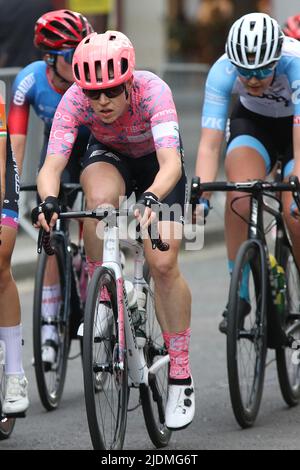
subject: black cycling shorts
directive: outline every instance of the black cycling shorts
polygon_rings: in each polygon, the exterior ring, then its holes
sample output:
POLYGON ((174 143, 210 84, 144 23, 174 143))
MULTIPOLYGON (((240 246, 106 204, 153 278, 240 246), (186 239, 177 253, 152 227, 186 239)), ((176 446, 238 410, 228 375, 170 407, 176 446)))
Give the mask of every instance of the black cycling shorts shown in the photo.
MULTIPOLYGON (((125 182, 126 196, 129 197, 133 191, 136 195, 136 199, 151 186, 159 169, 159 165, 156 152, 137 158, 128 157, 121 154, 99 142, 93 137, 91 137, 88 149, 82 161, 83 170, 91 164, 98 162, 105 162, 111 164, 116 167, 125 182)), ((180 179, 174 188, 161 203, 169 207, 173 206, 174 210, 165 208, 159 213, 159 220, 169 220, 184 223, 184 213, 187 196, 187 182, 184 168, 183 157, 181 153, 182 167, 182 174, 180 179)))
POLYGON ((229 132, 227 139, 228 146, 237 136, 248 135, 255 138, 263 144, 269 155, 271 167, 272 169, 279 157, 283 162, 284 166, 289 161, 293 159, 293 116, 275 118, 261 115, 248 110, 239 102, 237 102, 230 117, 229 132))
POLYGON ((9 134, 7 136, 7 143, 6 148, 7 152, 6 159, 6 165, 5 188, 5 194, 3 202, 1 221, 1 225, 6 226, 13 228, 17 230, 19 221, 18 217, 19 211, 18 205, 19 203, 19 192, 20 188, 18 171, 16 162, 12 152, 11 144, 9 134))

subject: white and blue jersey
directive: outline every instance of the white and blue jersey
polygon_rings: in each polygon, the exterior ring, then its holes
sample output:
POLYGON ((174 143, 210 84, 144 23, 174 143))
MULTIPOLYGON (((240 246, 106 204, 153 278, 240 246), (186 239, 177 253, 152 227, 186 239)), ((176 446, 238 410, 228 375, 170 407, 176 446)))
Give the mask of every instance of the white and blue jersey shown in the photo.
POLYGON ((232 94, 238 94, 242 105, 250 111, 265 116, 280 118, 294 115, 300 117, 300 42, 290 38, 285 38, 282 51, 282 55, 276 67, 273 81, 263 94, 264 95, 258 97, 249 95, 239 78, 236 67, 230 61, 225 53, 211 68, 207 78, 202 116, 202 127, 223 130, 225 129, 230 101, 232 94))

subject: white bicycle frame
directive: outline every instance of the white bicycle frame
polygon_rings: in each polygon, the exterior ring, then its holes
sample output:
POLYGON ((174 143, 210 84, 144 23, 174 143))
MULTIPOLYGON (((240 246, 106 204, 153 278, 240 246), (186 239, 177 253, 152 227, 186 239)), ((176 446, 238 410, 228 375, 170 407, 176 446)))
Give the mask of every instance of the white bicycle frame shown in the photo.
MULTIPOLYGON (((116 224, 110 224, 108 220, 104 230, 103 261, 102 266, 111 270, 114 274, 117 287, 118 313, 119 343, 119 368, 124 369, 124 359, 125 347, 127 352, 128 368, 128 376, 129 386, 135 387, 144 384, 148 385, 149 374, 157 374, 159 370, 169 362, 169 355, 161 356, 149 369, 145 360, 143 347, 139 347, 137 343, 131 312, 128 305, 128 301, 124 283, 123 273, 120 261, 120 251, 119 228, 116 224)), ((133 284, 138 291, 142 291, 144 286, 147 284, 143 276, 144 253, 143 244, 136 240, 129 239, 121 243, 129 248, 134 255, 134 279, 133 284)))

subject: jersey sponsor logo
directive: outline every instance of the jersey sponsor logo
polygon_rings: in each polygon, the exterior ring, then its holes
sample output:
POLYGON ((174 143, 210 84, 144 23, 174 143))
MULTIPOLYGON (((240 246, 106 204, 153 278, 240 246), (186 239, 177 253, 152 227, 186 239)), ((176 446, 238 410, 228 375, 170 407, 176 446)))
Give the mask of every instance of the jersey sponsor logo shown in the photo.
POLYGON ((35 78, 33 73, 32 73, 27 76, 20 82, 14 95, 13 102, 14 104, 18 106, 22 106, 23 105, 25 100, 25 96, 31 88, 35 83, 35 78))
POLYGON ((295 80, 294 82, 293 80, 292 86, 293 90, 294 90, 292 94, 292 102, 294 105, 298 105, 300 102, 300 80, 295 80))
POLYGON ((174 108, 169 108, 171 109, 168 109, 160 111, 154 115, 153 115, 152 119, 155 119, 161 117, 172 115, 176 115, 176 110, 175 112, 174 108))
POLYGON ((126 126, 125 125, 124 129, 127 134, 134 133, 138 132, 145 131, 150 127, 150 125, 142 124, 138 124, 140 125, 126 126))
POLYGON ((202 127, 206 128, 210 128, 220 130, 224 130, 224 125, 225 119, 223 118, 209 117, 203 116, 202 119, 202 127))
POLYGON ((72 122, 72 116, 71 116, 67 114, 62 114, 61 112, 57 111, 56 110, 54 117, 55 119, 62 120, 66 122, 72 122))
MULTIPOLYGON (((290 100, 283 96, 273 95, 275 94, 269 93, 263 93, 263 94, 259 96, 255 96, 255 98, 271 100, 271 101, 275 101, 278 103, 284 103, 285 108, 286 107, 289 107, 290 103, 290 100)), ((254 97, 249 93, 247 94, 251 97, 254 97)))
POLYGON ((55 130, 53 136, 56 140, 63 140, 69 143, 73 143, 75 139, 73 134, 69 132, 65 132, 64 130, 55 130))

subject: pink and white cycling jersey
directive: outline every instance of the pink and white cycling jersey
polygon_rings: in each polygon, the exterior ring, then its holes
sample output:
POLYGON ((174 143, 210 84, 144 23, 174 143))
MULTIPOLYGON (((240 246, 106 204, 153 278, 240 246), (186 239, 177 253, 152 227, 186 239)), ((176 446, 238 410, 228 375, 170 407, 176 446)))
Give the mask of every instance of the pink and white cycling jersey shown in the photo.
POLYGON ((171 148, 180 149, 180 140, 177 113, 170 88, 165 82, 153 73, 146 71, 139 71, 134 73, 134 79, 130 97, 130 105, 127 111, 113 123, 105 124, 94 112, 87 98, 77 84, 73 84, 63 96, 55 114, 50 135, 47 154, 58 154, 69 158, 80 125, 84 125, 89 128, 94 137, 100 142, 114 150, 129 157, 138 158, 151 153, 160 148, 171 148))

